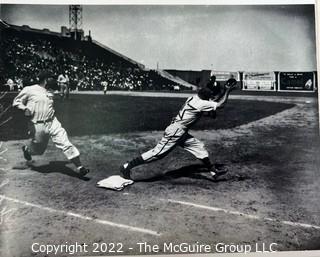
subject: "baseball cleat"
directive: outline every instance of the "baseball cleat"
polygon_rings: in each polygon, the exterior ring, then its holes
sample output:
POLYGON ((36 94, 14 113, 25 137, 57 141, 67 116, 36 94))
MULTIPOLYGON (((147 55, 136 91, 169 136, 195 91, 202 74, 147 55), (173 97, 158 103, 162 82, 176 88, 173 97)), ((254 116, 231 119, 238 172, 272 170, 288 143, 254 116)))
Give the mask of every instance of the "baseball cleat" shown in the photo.
POLYGON ((22 147, 23 155, 25 159, 25 160, 30 161, 32 160, 32 157, 27 146, 26 145, 22 147))
POLYGON ((126 164, 120 166, 120 174, 123 178, 128 179, 132 180, 131 179, 131 176, 130 175, 131 171, 128 167, 128 166, 127 162, 126 164))
POLYGON ((216 179, 221 176, 227 173, 228 172, 228 168, 224 167, 226 166, 219 165, 215 165, 215 167, 214 167, 210 170, 210 174, 211 174, 213 179, 216 179))
POLYGON ((83 177, 84 176, 90 172, 90 170, 84 167, 81 167, 79 170, 79 175, 83 177))

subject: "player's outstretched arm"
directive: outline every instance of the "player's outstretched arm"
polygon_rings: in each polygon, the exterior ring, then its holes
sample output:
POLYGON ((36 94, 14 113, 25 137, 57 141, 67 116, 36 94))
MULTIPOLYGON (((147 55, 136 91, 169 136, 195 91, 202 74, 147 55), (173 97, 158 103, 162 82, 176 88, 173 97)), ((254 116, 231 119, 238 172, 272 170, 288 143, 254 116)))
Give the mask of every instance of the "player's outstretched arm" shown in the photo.
POLYGON ((225 91, 221 98, 217 102, 217 108, 222 108, 226 103, 228 99, 230 92, 236 87, 237 81, 234 79, 230 79, 226 82, 225 87, 225 91))
POLYGON ((227 101, 231 90, 230 89, 226 89, 226 90, 223 95, 217 103, 217 108, 221 108, 225 105, 227 101))

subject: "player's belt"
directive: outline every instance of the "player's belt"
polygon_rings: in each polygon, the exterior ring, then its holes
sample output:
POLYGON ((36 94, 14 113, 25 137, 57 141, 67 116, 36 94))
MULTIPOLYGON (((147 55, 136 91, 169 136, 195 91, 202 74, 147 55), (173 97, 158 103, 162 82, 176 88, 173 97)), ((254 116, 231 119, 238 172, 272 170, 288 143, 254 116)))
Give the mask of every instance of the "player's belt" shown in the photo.
POLYGON ((47 123, 53 121, 54 117, 51 118, 46 120, 39 120, 34 123, 40 124, 43 123, 47 123))

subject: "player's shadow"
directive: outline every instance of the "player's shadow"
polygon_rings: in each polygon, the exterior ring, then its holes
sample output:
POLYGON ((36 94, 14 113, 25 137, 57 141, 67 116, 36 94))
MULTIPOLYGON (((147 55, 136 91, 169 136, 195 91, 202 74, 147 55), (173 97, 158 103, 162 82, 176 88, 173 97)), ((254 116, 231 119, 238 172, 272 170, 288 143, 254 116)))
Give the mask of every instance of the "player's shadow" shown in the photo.
POLYGON ((91 178, 81 176, 76 172, 70 168, 65 165, 69 164, 70 163, 66 161, 52 161, 48 164, 37 166, 33 164, 31 164, 28 166, 32 169, 30 170, 36 171, 40 173, 46 174, 51 173, 59 173, 72 177, 78 178, 85 181, 89 181, 90 179, 91 178))
MULTIPOLYGON (((170 180, 185 177, 196 179, 206 180, 212 182, 216 183, 218 182, 227 181, 231 178, 226 176, 227 174, 215 179, 211 176, 210 172, 208 172, 205 166, 201 164, 193 164, 191 165, 183 166, 183 167, 173 170, 169 171, 164 174, 155 176, 155 177, 144 179, 139 179, 139 181, 148 182, 153 182, 163 180, 170 180)), ((223 164, 218 164, 223 166, 225 165, 223 164)))

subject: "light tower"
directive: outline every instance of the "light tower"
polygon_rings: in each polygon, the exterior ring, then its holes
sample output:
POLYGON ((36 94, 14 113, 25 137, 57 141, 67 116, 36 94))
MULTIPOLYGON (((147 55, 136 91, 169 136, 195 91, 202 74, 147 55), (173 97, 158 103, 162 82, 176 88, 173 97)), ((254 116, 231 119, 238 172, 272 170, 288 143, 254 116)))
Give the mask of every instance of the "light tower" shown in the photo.
POLYGON ((81 5, 69 5, 69 26, 71 37, 73 37, 75 40, 82 39, 83 35, 82 22, 83 22, 82 15, 82 10, 83 10, 81 5))

